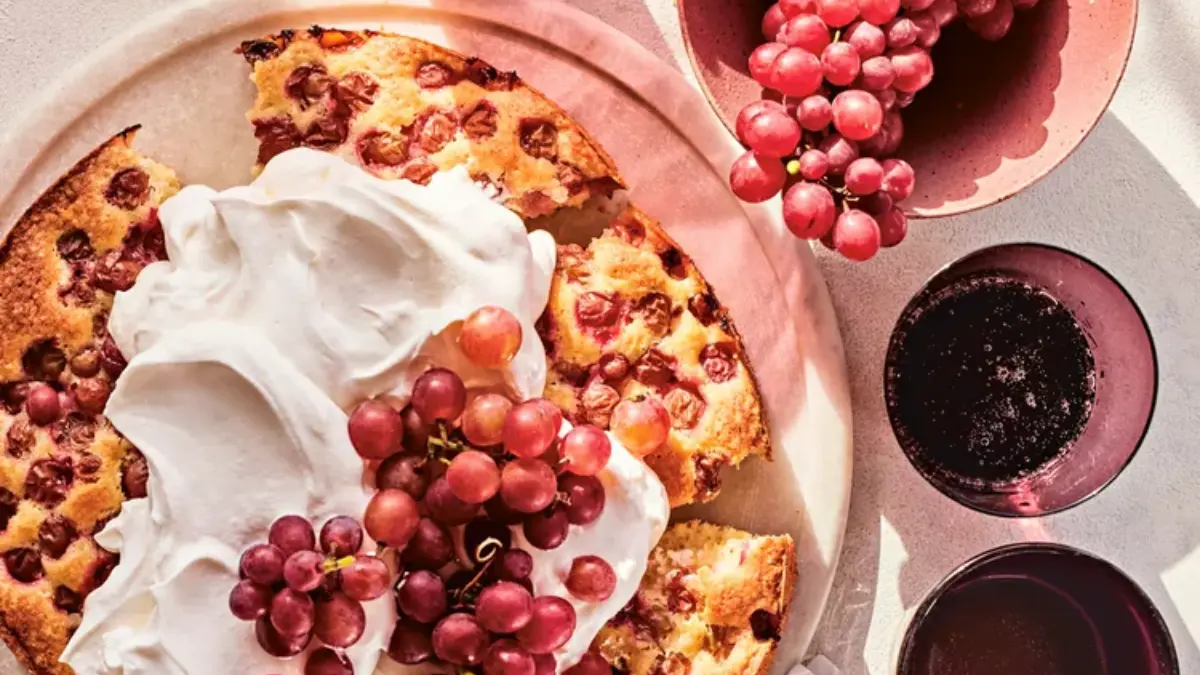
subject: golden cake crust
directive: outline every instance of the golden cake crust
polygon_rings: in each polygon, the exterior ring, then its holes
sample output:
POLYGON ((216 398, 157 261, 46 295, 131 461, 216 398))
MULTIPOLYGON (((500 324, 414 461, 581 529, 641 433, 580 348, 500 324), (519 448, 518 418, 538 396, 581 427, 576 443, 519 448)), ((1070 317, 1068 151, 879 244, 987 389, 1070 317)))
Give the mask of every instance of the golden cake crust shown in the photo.
POLYGON ((572 121, 563 110, 511 72, 499 71, 485 62, 418 39, 370 31, 348 31, 315 27, 305 30, 290 30, 242 44, 239 51, 253 67, 252 78, 259 93, 248 116, 261 143, 257 169, 277 153, 302 145, 338 154, 381 176, 427 182, 433 173, 465 165, 474 179, 494 191, 509 208, 527 218, 546 215, 563 206, 579 206, 595 194, 609 195, 624 185, 610 157, 588 133, 572 121))

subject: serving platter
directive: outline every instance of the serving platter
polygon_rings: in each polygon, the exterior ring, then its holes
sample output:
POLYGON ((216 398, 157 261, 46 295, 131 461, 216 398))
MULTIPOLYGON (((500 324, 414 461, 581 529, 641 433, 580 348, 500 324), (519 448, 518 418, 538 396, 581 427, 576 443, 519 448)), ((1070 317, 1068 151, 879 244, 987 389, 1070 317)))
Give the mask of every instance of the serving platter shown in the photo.
MULTIPOLYGON (((798 587, 774 672, 782 673, 804 653, 820 618, 838 561, 849 507, 852 457, 851 410, 844 355, 832 305, 810 249, 787 232, 772 205, 746 207, 726 187, 726 169, 741 150, 693 86, 630 38, 580 10, 549 0, 391 0, 209 0, 184 5, 131 28, 79 64, 13 125, 0 146, 0 222, 10 225, 32 200, 78 158, 120 128, 141 123, 136 147, 178 170, 185 182, 223 188, 249 181, 257 145, 244 115, 254 97, 245 62, 232 51, 241 40, 310 24, 395 31, 427 39, 518 72, 582 123, 614 157, 630 187, 629 198, 661 222, 696 262, 732 313, 758 377, 770 418, 775 462, 749 460, 740 471, 727 471, 724 491, 714 503, 675 511, 674 519, 700 517, 762 533, 790 533, 796 538, 800 564, 798 587)), ((570 220, 559 216, 551 226, 570 231, 570 220)), ((21 672, 14 662, 0 667, 0 674, 21 672)))

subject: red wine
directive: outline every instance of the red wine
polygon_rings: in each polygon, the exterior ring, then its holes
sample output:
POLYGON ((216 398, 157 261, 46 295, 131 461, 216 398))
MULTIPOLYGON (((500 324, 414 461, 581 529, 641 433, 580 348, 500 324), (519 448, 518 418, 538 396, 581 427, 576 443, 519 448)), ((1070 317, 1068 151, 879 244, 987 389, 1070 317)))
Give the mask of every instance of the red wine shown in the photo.
POLYGON ((1095 401, 1095 365, 1088 339, 1069 309, 1044 290, 1008 276, 987 272, 974 274, 919 295, 910 305, 892 337, 886 372, 886 399, 894 430, 906 454, 925 475, 963 487, 1003 489, 1039 473, 1066 454, 1085 427, 1095 401))

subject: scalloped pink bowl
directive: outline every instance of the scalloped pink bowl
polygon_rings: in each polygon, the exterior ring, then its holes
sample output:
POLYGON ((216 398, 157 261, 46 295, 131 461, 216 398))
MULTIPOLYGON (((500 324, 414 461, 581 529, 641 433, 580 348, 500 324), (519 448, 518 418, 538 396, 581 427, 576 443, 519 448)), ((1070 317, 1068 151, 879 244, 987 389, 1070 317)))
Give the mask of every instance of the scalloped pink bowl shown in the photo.
MULTIPOLYGON (((946 27, 934 49, 935 77, 904 112, 905 138, 900 153, 917 171, 916 192, 903 204, 911 216, 928 218, 954 215, 992 205, 1016 194, 1053 170, 1086 138, 1107 108, 1123 75, 1132 45, 1137 13, 1137 0, 1043 0, 1033 11, 1018 13, 1011 32, 999 42, 989 43, 975 37, 960 20, 946 27)), ((770 2, 763 0, 677 0, 683 36, 701 87, 714 108, 730 130, 741 108, 762 96, 762 88, 749 77, 746 64, 749 53, 762 42, 761 19, 770 2)))

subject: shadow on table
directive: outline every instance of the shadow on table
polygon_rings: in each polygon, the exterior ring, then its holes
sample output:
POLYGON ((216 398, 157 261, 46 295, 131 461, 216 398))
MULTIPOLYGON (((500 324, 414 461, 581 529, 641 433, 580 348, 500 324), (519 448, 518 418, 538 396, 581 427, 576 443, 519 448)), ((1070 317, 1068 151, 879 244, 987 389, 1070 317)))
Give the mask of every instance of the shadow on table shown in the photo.
POLYGON ((866 265, 852 265, 822 249, 819 259, 841 317, 857 316, 855 325, 842 325, 853 389, 856 457, 849 529, 832 596, 811 653, 823 653, 852 675, 890 675, 906 618, 933 585, 970 557, 994 546, 1023 540, 1048 540, 1081 546, 1117 564, 1149 593, 1170 625, 1184 672, 1200 667, 1200 654, 1161 577, 1200 545, 1200 511, 1196 509, 1200 472, 1194 447, 1182 441, 1199 433, 1200 390, 1187 384, 1200 382, 1200 347, 1186 335, 1200 313, 1200 298, 1193 287, 1200 274, 1200 212, 1168 173, 1111 112, 1078 151, 1055 172, 1014 199, 982 211, 951 220, 914 222, 909 241, 866 265), (1121 280, 1149 318, 1161 369, 1159 398, 1154 423, 1137 457, 1118 480, 1096 498, 1062 514, 1039 520, 1014 521, 976 514, 942 496, 911 468, 891 433, 882 396, 883 359, 891 329, 905 303, 938 268, 972 250, 995 243, 1020 240, 1050 243, 1082 251, 1121 280))

